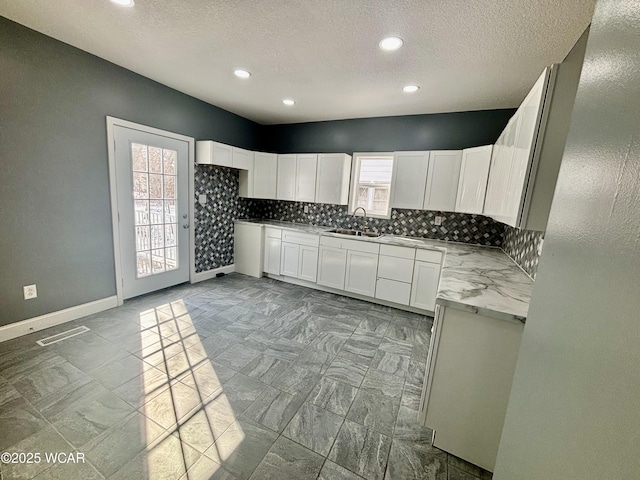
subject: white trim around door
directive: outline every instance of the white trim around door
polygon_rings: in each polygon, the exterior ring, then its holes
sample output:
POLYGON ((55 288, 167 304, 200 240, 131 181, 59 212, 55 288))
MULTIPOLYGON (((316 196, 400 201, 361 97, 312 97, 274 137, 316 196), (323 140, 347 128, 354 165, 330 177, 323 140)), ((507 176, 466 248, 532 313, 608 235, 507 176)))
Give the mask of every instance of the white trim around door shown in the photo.
POLYGON ((122 305, 124 301, 123 297, 122 276, 122 262, 120 246, 120 234, 119 229, 116 182, 116 173, 114 127, 118 126, 188 142, 188 160, 189 166, 188 171, 189 181, 188 190, 189 200, 188 204, 189 210, 189 279, 192 284, 195 279, 195 244, 194 211, 195 142, 194 138, 116 118, 108 116, 106 118, 107 131, 110 189, 114 252, 114 260, 116 283, 116 291, 117 305, 122 305))

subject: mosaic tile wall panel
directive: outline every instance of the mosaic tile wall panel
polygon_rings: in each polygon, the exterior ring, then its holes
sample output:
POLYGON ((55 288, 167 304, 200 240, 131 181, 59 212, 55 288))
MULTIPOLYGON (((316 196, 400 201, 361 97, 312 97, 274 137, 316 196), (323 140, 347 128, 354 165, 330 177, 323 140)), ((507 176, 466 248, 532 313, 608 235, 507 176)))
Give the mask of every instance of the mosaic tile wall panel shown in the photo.
POLYGON ((203 165, 196 165, 194 178, 195 194, 195 260, 196 272, 201 272, 233 264, 234 242, 234 221, 239 218, 249 218, 248 204, 246 200, 238 197, 238 171, 233 169, 203 165), (198 202, 199 194, 207 194, 207 203, 202 207, 198 202))
MULTIPOLYGON (((504 225, 489 218, 478 215, 471 215, 447 212, 442 213, 429 211, 394 209, 390 219, 368 219, 370 229, 376 229, 382 233, 453 241, 494 246, 501 246, 504 225), (435 225, 435 215, 443 216, 442 226, 435 225)), ((363 218, 349 215, 347 206, 268 200, 250 200, 250 213, 252 218, 263 218, 319 225, 326 225, 347 228, 362 229, 363 218), (309 213, 304 212, 304 205, 309 206, 309 213)))
POLYGON ((509 226, 505 226, 502 249, 535 280, 539 258, 539 249, 544 237, 544 232, 531 231, 527 230, 520 230, 509 226))

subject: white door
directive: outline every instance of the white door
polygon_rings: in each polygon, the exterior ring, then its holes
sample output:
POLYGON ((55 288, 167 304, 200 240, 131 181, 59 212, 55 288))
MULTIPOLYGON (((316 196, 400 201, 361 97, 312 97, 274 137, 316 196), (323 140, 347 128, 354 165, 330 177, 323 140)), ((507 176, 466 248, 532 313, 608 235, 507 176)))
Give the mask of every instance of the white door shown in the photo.
POLYGON ((435 301, 438 289, 441 266, 439 263, 420 262, 416 260, 414 268, 414 272, 411 293, 411 297, 410 306, 431 311, 435 310, 435 301))
POLYGON ((277 155, 277 199, 282 200, 295 200, 296 167, 296 154, 277 155))
POLYGON ((299 255, 300 251, 300 245, 286 242, 282 242, 281 251, 281 257, 280 274, 283 275, 297 278, 298 274, 299 255))
POLYGON ((188 142, 114 125, 116 185, 119 225, 119 245, 121 255, 123 298, 133 297, 188 281, 189 277, 189 251, 188 142))
POLYGON ((375 296, 375 292, 377 276, 378 258, 378 254, 365 252, 353 251, 349 250, 347 253, 347 264, 345 282, 345 290, 351 292, 373 297, 375 296))
POLYGON ((316 283, 317 276, 318 254, 318 247, 300 246, 299 258, 298 277, 300 279, 316 283))
POLYGON ((429 165, 429 151, 417 151, 415 152, 395 152, 393 163, 393 176, 391 205, 393 208, 410 209, 422 209, 424 203, 426 182, 429 165))
POLYGON ((462 157, 462 151, 431 151, 429 159, 429 167, 427 177, 427 182, 424 200, 424 209, 434 211, 446 211, 451 212, 455 211, 455 207, 462 157))
POLYGON ((317 284, 327 286, 340 290, 344 290, 345 281, 346 261, 347 251, 340 248, 321 246, 319 252, 317 284))
POLYGON ((311 202, 315 202, 317 162, 318 154, 298 154, 297 159, 296 184, 296 201, 311 202))

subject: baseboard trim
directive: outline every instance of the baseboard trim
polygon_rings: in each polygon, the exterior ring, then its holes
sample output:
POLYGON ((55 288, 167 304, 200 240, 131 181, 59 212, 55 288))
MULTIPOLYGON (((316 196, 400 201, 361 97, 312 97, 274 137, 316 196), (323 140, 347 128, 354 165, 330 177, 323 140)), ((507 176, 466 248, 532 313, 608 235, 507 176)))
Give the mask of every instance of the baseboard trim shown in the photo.
POLYGON ((235 264, 230 265, 221 267, 213 269, 203 272, 195 273, 192 278, 190 282, 192 284, 211 279, 216 277, 217 273, 222 273, 229 274, 235 272, 235 264))
POLYGON ((117 296, 113 296, 75 306, 18 322, 6 325, 0 327, 0 342, 2 342, 48 328, 54 326, 81 318, 86 316, 113 308, 118 305, 117 296))

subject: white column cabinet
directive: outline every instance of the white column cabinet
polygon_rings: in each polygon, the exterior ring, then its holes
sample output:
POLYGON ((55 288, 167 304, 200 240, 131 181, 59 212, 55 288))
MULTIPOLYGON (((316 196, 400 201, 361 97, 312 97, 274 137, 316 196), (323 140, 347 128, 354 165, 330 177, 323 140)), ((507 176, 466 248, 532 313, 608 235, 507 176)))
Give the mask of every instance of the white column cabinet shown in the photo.
POLYGON ((316 203, 347 205, 349 193, 349 184, 351 169, 351 156, 344 154, 318 154, 316 185, 316 203))
POLYGON ((281 253, 280 274, 296 278, 298 277, 299 260, 300 250, 300 245, 286 242, 282 242, 281 247, 281 253))
POLYGON ((297 158, 295 154, 277 155, 277 191, 276 198, 279 200, 288 200, 292 201, 295 199, 296 187, 296 174, 297 158))
POLYGON ((295 185, 295 200, 303 202, 315 202, 317 164, 318 158, 318 154, 297 154, 297 165, 295 185))
POLYGON ((427 181, 427 176, 429 168, 429 151, 417 151, 413 152, 394 152, 392 183, 391 191, 391 208, 414 209, 422 209, 425 201, 425 189, 427 181))
POLYGON ((275 199, 277 190, 277 154, 254 152, 253 179, 253 198, 275 199))
POLYGON ((450 150, 446 151, 431 151, 429 157, 429 164, 423 207, 425 210, 455 212, 458 185, 462 160, 462 151, 458 150, 450 150))
POLYGON ((455 212, 474 214, 481 214, 483 211, 484 202, 493 145, 487 145, 463 150, 456 202, 455 212))
POLYGON ((280 275, 281 251, 281 230, 276 228, 269 227, 265 227, 264 260, 263 270, 264 272, 276 275, 280 275))
POLYGON ((234 265, 237 272, 256 277, 261 277, 263 269, 263 227, 261 224, 239 223, 235 223, 234 228, 234 265))

